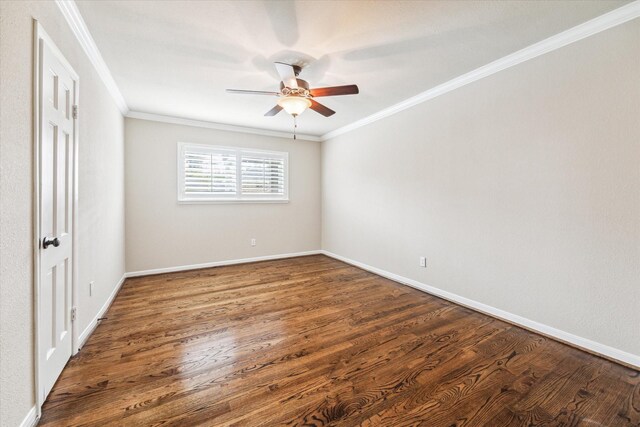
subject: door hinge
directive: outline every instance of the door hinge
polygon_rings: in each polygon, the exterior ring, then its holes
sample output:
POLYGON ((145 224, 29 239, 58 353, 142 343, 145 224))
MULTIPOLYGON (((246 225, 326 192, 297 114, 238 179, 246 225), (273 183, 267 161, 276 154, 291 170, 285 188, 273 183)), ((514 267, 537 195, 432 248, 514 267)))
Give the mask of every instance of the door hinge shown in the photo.
POLYGON ((76 105, 74 105, 72 111, 73 118, 76 119, 78 118, 78 106, 76 105))
POLYGON ((71 320, 72 322, 76 320, 77 314, 77 308, 75 307, 74 306, 71 310, 71 320))

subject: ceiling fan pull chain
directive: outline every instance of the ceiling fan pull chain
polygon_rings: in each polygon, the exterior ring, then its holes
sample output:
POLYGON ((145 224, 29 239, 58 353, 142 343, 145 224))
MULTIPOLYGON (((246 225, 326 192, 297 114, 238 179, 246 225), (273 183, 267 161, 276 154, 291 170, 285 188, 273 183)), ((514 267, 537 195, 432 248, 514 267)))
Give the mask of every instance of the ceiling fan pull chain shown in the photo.
POLYGON ((294 122, 294 130, 293 139, 296 140, 297 122, 297 115, 295 115, 293 116, 294 122))

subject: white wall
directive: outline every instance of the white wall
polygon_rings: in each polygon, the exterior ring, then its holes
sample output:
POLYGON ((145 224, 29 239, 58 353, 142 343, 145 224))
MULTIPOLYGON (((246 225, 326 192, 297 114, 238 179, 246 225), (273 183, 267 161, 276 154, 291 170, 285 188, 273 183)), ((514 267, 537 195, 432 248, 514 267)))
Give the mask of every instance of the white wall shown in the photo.
POLYGON ((316 250, 320 249, 320 143, 241 133, 126 118, 126 265, 129 272, 238 259, 316 250), (245 147, 289 152, 289 203, 223 204, 177 204, 177 145, 178 141, 205 144, 245 147), (255 247, 250 246, 250 238, 258 239, 255 247))
POLYGON ((506 70, 389 117, 322 143, 323 249, 553 327, 640 356, 640 38, 640 20, 635 20, 506 70), (428 269, 417 266, 420 255, 428 256, 428 269))
POLYGON ((32 97, 33 17, 38 20, 80 76, 79 161, 79 296, 78 326, 81 331, 86 328, 124 273, 124 177, 123 118, 54 2, 2 1, 0 5, 0 158, 0 236, 0 410, 0 426, 17 426, 35 403, 33 362, 32 205, 33 144, 32 139, 32 97), (91 279, 96 281, 95 293, 89 298, 88 283, 91 279))

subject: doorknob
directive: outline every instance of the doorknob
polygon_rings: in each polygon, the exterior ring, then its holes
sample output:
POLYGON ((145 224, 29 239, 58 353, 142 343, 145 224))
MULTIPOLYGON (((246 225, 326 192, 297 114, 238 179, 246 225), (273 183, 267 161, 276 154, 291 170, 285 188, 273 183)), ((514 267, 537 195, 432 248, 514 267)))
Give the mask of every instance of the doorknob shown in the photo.
POLYGON ((55 247, 56 247, 60 246, 60 242, 58 238, 56 237, 52 239, 45 237, 42 244, 43 248, 46 249, 51 245, 52 245, 55 247))

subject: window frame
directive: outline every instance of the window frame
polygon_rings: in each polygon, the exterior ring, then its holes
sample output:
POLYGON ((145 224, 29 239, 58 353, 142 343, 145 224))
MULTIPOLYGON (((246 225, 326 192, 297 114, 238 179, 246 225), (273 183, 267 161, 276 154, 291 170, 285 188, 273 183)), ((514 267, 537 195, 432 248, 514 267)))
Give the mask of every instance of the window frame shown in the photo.
POLYGON ((179 204, 230 204, 253 203, 289 203, 289 153, 285 152, 239 147, 203 144, 184 142, 177 142, 177 200, 179 204), (227 195, 200 195, 186 194, 185 189, 185 165, 184 156, 187 148, 199 149, 203 151, 235 153, 236 159, 236 193, 227 195), (273 194, 242 194, 242 155, 256 156, 263 158, 283 159, 284 181, 284 193, 275 195, 273 194))

